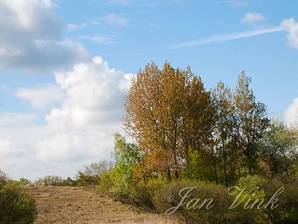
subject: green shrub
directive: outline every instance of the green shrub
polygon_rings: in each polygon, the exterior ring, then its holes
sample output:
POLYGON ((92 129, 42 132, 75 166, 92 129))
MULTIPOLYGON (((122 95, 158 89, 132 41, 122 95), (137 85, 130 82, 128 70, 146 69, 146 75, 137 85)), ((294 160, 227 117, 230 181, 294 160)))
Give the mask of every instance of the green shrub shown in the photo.
POLYGON ((39 179, 35 182, 37 185, 54 186, 62 186, 63 184, 63 178, 58 176, 46 176, 44 177, 39 179))
POLYGON ((31 184, 31 181, 27 179, 22 177, 22 178, 19 179, 18 182, 23 185, 27 185, 31 184))
POLYGON ((278 207, 275 209, 267 209, 266 212, 268 218, 272 224, 294 224, 298 223, 298 178, 277 177, 266 184, 265 189, 267 195, 266 197, 267 201, 275 192, 282 187, 284 188, 284 192, 281 193, 278 197, 278 207))
POLYGON ((135 144, 131 144, 126 142, 126 141, 120 134, 116 134, 115 137, 115 150, 114 148, 115 164, 109 167, 106 171, 100 173, 99 178, 99 182, 98 187, 99 191, 110 194, 116 199, 126 203, 134 204, 140 207, 144 201, 148 199, 147 194, 145 189, 138 186, 133 177, 133 169, 140 159, 141 156, 138 149, 135 144))
POLYGON ((98 188, 101 192, 108 193, 114 197, 115 198, 123 202, 130 203, 135 203, 134 199, 138 193, 136 189, 136 187, 132 180, 126 175, 125 170, 124 170, 117 166, 101 174, 99 178, 99 183, 98 188))
POLYGON ((37 215, 36 205, 34 200, 29 194, 25 192, 23 187, 19 183, 12 181, 8 181, 8 182, 0 184, 0 224, 32 224, 34 221, 37 215))
POLYGON ((83 171, 79 171, 75 181, 77 185, 82 186, 98 185, 99 183, 99 176, 103 173, 107 171, 111 165, 108 162, 104 161, 99 161, 101 162, 92 163, 86 166, 85 167, 83 171))
POLYGON ((277 224, 296 224, 298 220, 298 179, 286 177, 281 177, 275 178, 271 180, 267 180, 257 176, 248 176, 239 179, 237 187, 238 187, 238 191, 243 190, 239 200, 244 199, 239 207, 243 207, 248 201, 252 206, 252 202, 258 201, 252 209, 246 210, 250 216, 246 217, 251 220, 252 223, 260 223, 264 224, 268 223, 277 224), (276 198, 279 200, 276 203, 270 204, 266 207, 266 204, 271 198, 274 194, 278 194, 276 198), (261 205, 262 209, 257 209, 257 205, 261 205), (252 189, 257 189, 253 191, 249 191, 252 189), (263 201, 264 203, 258 204, 263 201))
POLYGON ((8 179, 5 173, 0 170, 0 185, 5 184, 8 180, 8 179))
POLYGON ((71 178, 70 177, 64 178, 57 176, 46 176, 42 178, 39 178, 36 182, 35 180, 35 184, 39 185, 50 186, 73 186, 78 185, 76 180, 74 180, 71 178))
POLYGON ((227 209, 231 200, 227 189, 221 186, 209 183, 187 180, 178 180, 170 183, 161 188, 157 188, 153 198, 157 211, 161 213, 174 214, 174 213, 183 215, 188 223, 226 223, 228 219, 228 213, 227 209), (179 205, 183 197, 189 190, 189 197, 185 198, 183 206, 179 207, 179 205), (202 205, 202 208, 199 207, 202 205), (211 202, 211 198, 213 199, 211 202))
POLYGON ((149 182, 145 184, 144 182, 138 183, 133 182, 133 180, 129 179, 125 174, 125 170, 121 170, 118 166, 106 172, 102 173, 99 180, 99 184, 98 188, 100 192, 108 194, 114 198, 124 203, 131 204, 144 209, 154 210, 155 209, 152 198, 155 192, 155 190, 158 186, 158 180, 153 180, 153 179, 149 182))

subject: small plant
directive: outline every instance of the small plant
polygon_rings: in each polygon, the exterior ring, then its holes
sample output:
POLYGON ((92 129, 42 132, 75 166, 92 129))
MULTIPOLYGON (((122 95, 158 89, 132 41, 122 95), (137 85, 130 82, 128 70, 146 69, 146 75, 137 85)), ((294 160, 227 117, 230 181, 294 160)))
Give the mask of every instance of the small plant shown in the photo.
POLYGON ((0 216, 1 224, 33 224, 37 216, 37 211, 35 202, 33 198, 24 190, 23 185, 16 181, 11 181, 7 179, 0 178, 0 216))

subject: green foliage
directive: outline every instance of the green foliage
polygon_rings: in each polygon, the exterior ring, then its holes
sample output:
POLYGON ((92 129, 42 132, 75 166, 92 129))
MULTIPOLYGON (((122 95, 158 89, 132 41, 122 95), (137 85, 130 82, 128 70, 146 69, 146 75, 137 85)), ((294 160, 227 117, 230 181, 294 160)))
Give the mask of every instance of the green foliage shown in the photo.
POLYGON ((38 185, 53 186, 63 186, 64 184, 64 179, 62 177, 56 176, 46 176, 42 178, 40 178, 34 183, 38 185))
POLYGON ((36 205, 34 200, 29 194, 25 192, 24 188, 18 183, 14 181, 9 181, 0 183, 0 224, 32 224, 36 218, 37 214, 36 205))
POLYGON ((297 155, 297 149, 298 145, 297 138, 295 131, 287 128, 283 123, 275 121, 271 124, 270 129, 263 138, 261 147, 262 149, 262 153, 263 161, 268 165, 272 177, 282 174, 290 174, 291 168, 293 169, 297 155))
POLYGON ((210 166, 210 160, 212 161, 212 159, 208 154, 194 150, 190 149, 188 152, 188 159, 189 159, 186 167, 183 173, 183 177, 184 177, 188 179, 199 180, 203 180, 214 181, 216 180, 214 167, 210 166), (210 159, 205 158, 208 157, 208 155, 210 159))
POLYGON ((0 170, 0 185, 5 184, 8 180, 7 176, 6 175, 3 171, 0 170))
POLYGON ((106 171, 101 173, 99 177, 99 191, 109 193, 118 199, 127 202, 133 203, 137 203, 137 198, 141 195, 135 187, 135 183, 133 179, 133 169, 135 165, 139 160, 141 156, 138 149, 137 149, 136 145, 128 143, 125 140, 120 134, 115 134, 115 147, 114 151, 115 155, 115 164, 106 171))
POLYGON ((230 215, 227 209, 231 200, 227 189, 221 186, 209 183, 197 181, 187 180, 180 180, 178 181, 174 181, 158 189, 155 195, 154 200, 154 204, 159 212, 163 213, 165 212, 169 213, 178 214, 182 215, 187 221, 187 223, 227 223, 230 215), (188 196, 184 201, 185 204, 176 210, 174 209, 181 202, 182 198, 186 193, 191 186, 193 189, 188 196), (214 207, 210 209, 207 209, 208 206, 211 206, 210 201, 211 197, 213 199, 214 207), (183 192, 180 191, 184 188, 183 192), (204 202, 205 198, 207 200, 204 202), (199 207, 202 205, 201 209, 199 207))
POLYGON ((18 182, 23 185, 27 185, 31 184, 31 181, 23 177, 19 179, 18 182))
POLYGON ((81 186, 87 186, 94 185, 98 185, 99 181, 99 177, 102 173, 106 172, 109 168, 110 164, 105 161, 99 161, 101 162, 93 163, 92 163, 86 166, 85 167, 83 171, 79 171, 77 176, 75 180, 75 184, 81 186))
POLYGON ((284 191, 278 197, 279 200, 278 203, 279 206, 275 209, 266 209, 266 213, 268 216, 268 220, 273 224, 296 224, 298 220, 298 179, 296 178, 281 177, 283 176, 275 178, 269 182, 265 186, 265 190, 267 195, 266 197, 267 201, 280 187, 284 187, 284 191))
POLYGON ((298 183, 298 179, 286 177, 278 177, 271 180, 265 179, 261 177, 257 176, 249 176, 241 178, 238 182, 237 187, 233 190, 239 195, 239 200, 242 201, 240 206, 243 207, 248 205, 250 206, 257 202, 254 207, 247 210, 250 214, 250 218, 253 222, 257 223, 288 224, 292 224, 297 223, 298 217, 298 188, 297 190, 298 183), (276 204, 269 204, 265 207, 266 203, 276 194, 278 200, 276 204), (259 204, 261 209, 257 209, 259 204), (240 195, 240 190, 242 192, 240 195))
POLYGON ((238 135, 238 142, 241 147, 243 154, 245 158, 243 165, 247 167, 249 174, 255 174, 258 167, 259 148, 259 144, 261 140, 265 134, 270 122, 270 121, 267 117, 266 107, 263 103, 257 102, 252 90, 250 86, 251 82, 250 78, 246 76, 245 72, 242 72, 239 77, 236 88, 236 92, 234 96, 235 111, 236 119, 236 127, 238 135))

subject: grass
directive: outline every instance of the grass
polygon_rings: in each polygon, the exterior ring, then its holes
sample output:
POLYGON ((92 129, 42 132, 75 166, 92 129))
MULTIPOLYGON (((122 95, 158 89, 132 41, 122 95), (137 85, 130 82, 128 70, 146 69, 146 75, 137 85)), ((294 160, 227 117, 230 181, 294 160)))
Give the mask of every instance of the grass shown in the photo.
POLYGON ((79 187, 65 187, 43 186, 33 186, 28 188, 29 191, 36 200, 38 209, 38 218, 35 224, 104 224, 112 223, 135 224, 179 224, 184 222, 174 217, 162 216, 141 211, 129 205, 114 201, 106 196, 95 193, 95 191, 91 189, 79 187))

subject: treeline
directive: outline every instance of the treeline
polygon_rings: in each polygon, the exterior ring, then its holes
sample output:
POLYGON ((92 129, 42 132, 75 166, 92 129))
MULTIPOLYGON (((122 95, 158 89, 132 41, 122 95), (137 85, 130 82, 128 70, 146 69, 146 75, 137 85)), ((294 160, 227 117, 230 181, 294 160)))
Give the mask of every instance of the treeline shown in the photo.
POLYGON ((292 166, 297 159, 297 130, 289 129, 280 122, 270 120, 267 115, 265 105, 257 101, 250 86, 251 80, 242 72, 239 77, 234 91, 220 82, 214 90, 206 90, 200 77, 194 75, 189 68, 184 70, 172 68, 170 64, 166 63, 161 70, 156 64, 149 64, 135 78, 129 91, 126 104, 126 119, 125 124, 128 131, 135 138, 140 159, 134 170, 135 179, 146 178, 159 175, 165 176, 170 180, 184 176, 191 178, 211 181, 229 186, 233 184, 241 177, 246 175, 263 174, 271 177, 282 174, 290 175, 296 172, 292 166))
POLYGON ((297 154, 298 138, 297 129, 288 127, 281 122, 270 120, 267 114, 265 105, 257 101, 251 86, 251 81, 243 71, 240 75, 235 90, 231 89, 220 82, 214 90, 207 90, 200 77, 193 74, 190 68, 184 69, 176 69, 166 62, 162 68, 154 64, 149 64, 135 76, 129 90, 125 106, 126 110, 125 126, 134 143, 129 143, 118 133, 115 137, 115 163, 106 171, 99 176, 99 188, 101 192, 109 193, 119 200, 162 213, 168 209, 179 204, 180 198, 179 191, 185 187, 197 186, 197 190, 191 196, 200 198, 211 197, 217 202, 218 206, 210 210, 203 209, 194 211, 184 207, 178 208, 175 214, 184 216, 186 223, 298 223, 298 192, 297 188, 298 160, 297 154), (234 185, 244 188, 241 205, 256 200, 262 201, 269 200, 270 196, 282 186, 287 189, 280 197, 280 206, 277 210, 238 209, 228 210, 229 205, 235 198, 237 194, 231 195, 228 188, 234 185), (252 193, 249 189, 258 189, 252 193))

